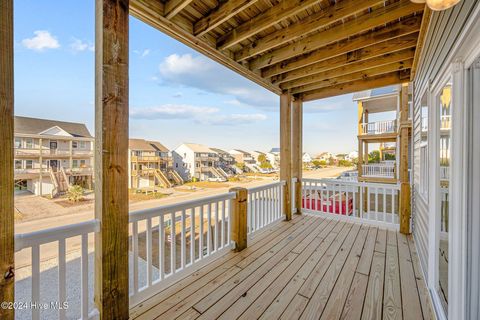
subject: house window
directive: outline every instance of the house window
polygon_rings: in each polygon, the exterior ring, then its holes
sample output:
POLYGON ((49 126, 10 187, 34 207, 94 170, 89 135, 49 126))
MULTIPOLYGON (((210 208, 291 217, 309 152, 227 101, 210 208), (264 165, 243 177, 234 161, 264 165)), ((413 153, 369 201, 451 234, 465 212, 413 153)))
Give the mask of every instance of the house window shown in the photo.
POLYGON ((25 160, 25 168, 28 169, 32 169, 33 167, 33 160, 25 160))
POLYGON ((80 141, 79 144, 79 148, 82 149, 86 149, 86 142, 84 141, 80 141))
POLYGON ((15 165, 15 169, 22 169, 22 161, 20 160, 15 160, 15 164, 13 165, 15 165))
POLYGON ((21 138, 15 138, 14 144, 14 148, 18 149, 22 147, 22 143, 21 138))
POLYGON ((32 149, 33 147, 33 139, 29 138, 25 139, 25 145, 27 149, 32 149))
POLYGON ((85 168, 86 166, 86 160, 80 160, 80 166, 81 168, 85 168))
POLYGON ((420 163, 419 192, 422 197, 426 200, 428 199, 428 185, 429 181, 428 164, 428 131, 429 127, 428 118, 428 110, 427 93, 425 93, 421 100, 421 106, 420 110, 421 114, 421 124, 420 155, 420 163))
POLYGON ((72 168, 78 168, 78 160, 73 160, 72 163, 72 168))
POLYGON ((77 141, 72 141, 72 147, 73 149, 77 149, 78 148, 78 144, 77 141))

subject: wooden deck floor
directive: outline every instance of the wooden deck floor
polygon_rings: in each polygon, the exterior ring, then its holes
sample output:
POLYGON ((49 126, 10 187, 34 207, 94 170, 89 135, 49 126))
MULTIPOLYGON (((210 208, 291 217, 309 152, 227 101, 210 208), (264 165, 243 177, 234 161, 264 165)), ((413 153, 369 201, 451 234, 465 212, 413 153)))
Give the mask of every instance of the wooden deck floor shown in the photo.
POLYGON ((296 216, 291 222, 278 222, 255 236, 249 243, 249 247, 240 253, 229 253, 159 293, 131 310, 131 317, 140 319, 336 319, 433 319, 434 315, 418 262, 416 251, 412 239, 396 232, 384 230, 373 226, 355 224, 309 216, 296 216))

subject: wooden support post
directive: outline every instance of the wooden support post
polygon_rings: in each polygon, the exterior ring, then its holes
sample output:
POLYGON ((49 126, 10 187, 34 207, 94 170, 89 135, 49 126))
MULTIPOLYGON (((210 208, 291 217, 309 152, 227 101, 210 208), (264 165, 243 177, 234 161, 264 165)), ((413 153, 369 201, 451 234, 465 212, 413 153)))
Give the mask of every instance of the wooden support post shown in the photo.
MULTIPOLYGON (((0 178, 0 302, 14 303, 14 201, 14 124, 14 70, 13 66, 14 60, 13 41, 13 0, 0 0, 0 128, 1 132, 0 139, 2 140, 0 144, 0 178)), ((0 319, 14 319, 14 309, 0 308, 0 319)))
POLYGON ((43 144, 43 141, 40 137, 39 142, 39 163, 40 167, 39 174, 39 195, 42 196, 43 196, 43 156, 43 152, 42 148, 43 144))
POLYGON ((241 251, 247 247, 247 212, 248 190, 244 188, 238 187, 233 188, 229 190, 236 193, 236 198, 232 202, 232 207, 231 214, 232 212, 231 223, 231 238, 235 243, 235 247, 234 249, 236 252, 241 251))
MULTIPOLYGON (((358 152, 357 167, 358 177, 361 177, 363 172, 362 168, 363 162, 363 140, 359 138, 358 139, 358 152)), ((357 112, 358 118, 358 136, 361 136, 363 133, 363 115, 364 111, 363 106, 363 102, 359 100, 358 105, 358 114, 357 112)))
POLYGON ((95 237, 95 304, 100 313, 100 319, 129 319, 129 260, 128 207, 128 124, 129 117, 128 76, 129 0, 97 0, 96 5, 96 89, 95 162, 96 172, 95 195, 95 216, 101 223, 100 231, 95 237))
POLYGON ((284 210, 287 221, 291 220, 292 208, 291 201, 292 179, 292 165, 291 161, 292 157, 292 148, 291 144, 292 138, 291 104, 291 94, 280 94, 280 180, 285 182, 283 204, 284 202, 284 210))
POLYGON ((292 175, 297 179, 296 183, 292 192, 295 192, 295 206, 297 214, 301 214, 302 204, 302 181, 303 159, 303 102, 300 100, 295 100, 292 105, 292 175))
MULTIPOLYGON (((410 234, 411 201, 410 198, 411 196, 408 169, 409 152, 408 148, 409 144, 409 127, 402 125, 400 129, 400 168, 399 172, 400 186, 400 200, 399 204, 400 220, 400 232, 404 234, 410 234)), ((402 87, 400 95, 400 123, 402 124, 408 120, 408 83, 404 83, 402 87)))

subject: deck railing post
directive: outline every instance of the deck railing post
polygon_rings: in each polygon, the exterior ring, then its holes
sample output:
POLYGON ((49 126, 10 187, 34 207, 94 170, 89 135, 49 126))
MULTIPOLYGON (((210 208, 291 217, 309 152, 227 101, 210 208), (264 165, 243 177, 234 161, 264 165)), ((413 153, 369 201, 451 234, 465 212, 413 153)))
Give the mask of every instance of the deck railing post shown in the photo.
POLYGON ((410 201, 411 193, 408 172, 408 168, 409 154, 408 150, 409 146, 409 126, 405 124, 408 122, 408 83, 404 83, 402 87, 400 95, 400 164, 399 162, 400 170, 399 176, 400 180, 400 201, 399 205, 400 223, 400 232, 404 234, 410 234, 411 200, 410 201))
POLYGON ((231 200, 232 209, 231 212, 232 215, 231 220, 231 238, 235 243, 234 251, 241 251, 247 247, 247 234, 248 230, 247 221, 247 210, 248 190, 244 188, 238 187, 233 188, 229 190, 236 193, 236 198, 231 200))
POLYGON ((129 319, 129 283, 128 182, 128 132, 129 110, 128 66, 129 40, 129 0, 97 0, 96 5, 96 27, 95 62, 96 66, 95 87, 95 165, 96 169, 95 192, 95 216, 100 222, 100 231, 95 236, 95 303, 100 315, 100 319, 129 319))
MULTIPOLYGON (((13 153, 14 129, 14 76, 13 63, 14 59, 13 44, 13 0, 0 0, 0 128, 1 132, 0 155, 0 262, 0 302, 14 303, 14 258, 14 157, 13 153)), ((14 319, 14 312, 13 308, 0 308, 0 319, 14 319)))

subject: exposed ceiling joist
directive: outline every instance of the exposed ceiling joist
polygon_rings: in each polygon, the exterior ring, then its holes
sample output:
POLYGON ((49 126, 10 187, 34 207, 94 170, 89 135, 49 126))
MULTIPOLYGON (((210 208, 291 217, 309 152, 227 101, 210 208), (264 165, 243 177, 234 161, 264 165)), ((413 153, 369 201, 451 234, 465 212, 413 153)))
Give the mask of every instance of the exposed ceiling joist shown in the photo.
POLYGON ((227 49, 272 26, 287 18, 295 15, 321 2, 323 0, 283 0, 278 4, 266 11, 258 15, 252 19, 244 23, 218 39, 217 43, 217 47, 219 50, 223 50, 227 49))
POLYGON ((198 21, 194 25, 193 32, 195 36, 199 37, 204 35, 247 8, 254 4, 260 0, 229 0, 221 4, 208 15, 198 21))
POLYGON ((375 58, 382 57, 387 54, 391 54, 405 49, 414 48, 416 44, 416 38, 417 34, 411 34, 403 37, 387 41, 343 54, 338 56, 320 61, 282 74, 273 78, 271 83, 278 84, 284 83, 320 73, 346 65, 350 65, 356 62, 368 60, 375 58))
POLYGON ((397 62, 413 59, 414 55, 414 50, 410 49, 400 51, 383 55, 383 56, 346 64, 336 68, 329 69, 323 72, 309 75, 305 77, 284 83, 280 87, 284 90, 307 85, 343 75, 361 71, 380 66, 397 62))
POLYGON ((280 88, 244 66, 234 61, 229 57, 221 52, 212 48, 208 43, 197 38, 180 26, 169 20, 163 16, 163 7, 159 1, 155 0, 130 0, 130 14, 142 21, 188 46, 193 49, 234 71, 248 79, 277 94, 281 93, 280 88))
POLYGON ((403 42, 409 42, 411 39, 403 37, 415 33, 420 29, 421 21, 421 16, 416 16, 396 23, 379 30, 362 35, 349 40, 344 40, 321 48, 308 54, 273 65, 262 70, 262 77, 270 77, 304 67, 311 65, 324 60, 354 51, 364 49, 368 50, 373 46, 382 46, 386 45, 388 47, 397 45, 401 46, 403 42))
POLYGON ((381 75, 386 74, 397 71, 410 69, 412 65, 413 61, 413 57, 407 60, 394 62, 389 64, 375 66, 375 67, 342 75, 335 75, 334 77, 321 80, 315 82, 307 85, 296 87, 289 91, 293 94, 297 94, 311 91, 322 88, 334 86, 339 84, 353 81, 358 80, 367 79, 372 77, 381 75))
POLYGON ((191 3, 194 0, 168 0, 165 4, 164 14, 167 19, 171 19, 191 3))
POLYGON ((424 6, 413 3, 409 0, 401 0, 385 7, 376 10, 368 14, 363 15, 355 19, 323 31, 301 39, 294 43, 274 50, 255 59, 250 62, 250 69, 258 69, 281 62, 290 58, 304 54, 335 42, 375 28, 396 20, 422 10, 424 6))
POLYGON ((235 53, 235 58, 238 62, 250 58, 274 48, 295 40, 319 29, 323 28, 328 25, 334 23, 354 14, 384 2, 383 0, 343 0, 318 12, 287 27, 274 32, 256 41, 235 53))
POLYGON ((309 101, 321 99, 360 91, 372 89, 385 86, 404 83, 409 81, 409 72, 402 73, 397 71, 390 74, 378 76, 366 79, 357 80, 311 91, 298 95, 297 98, 305 101, 309 101))

